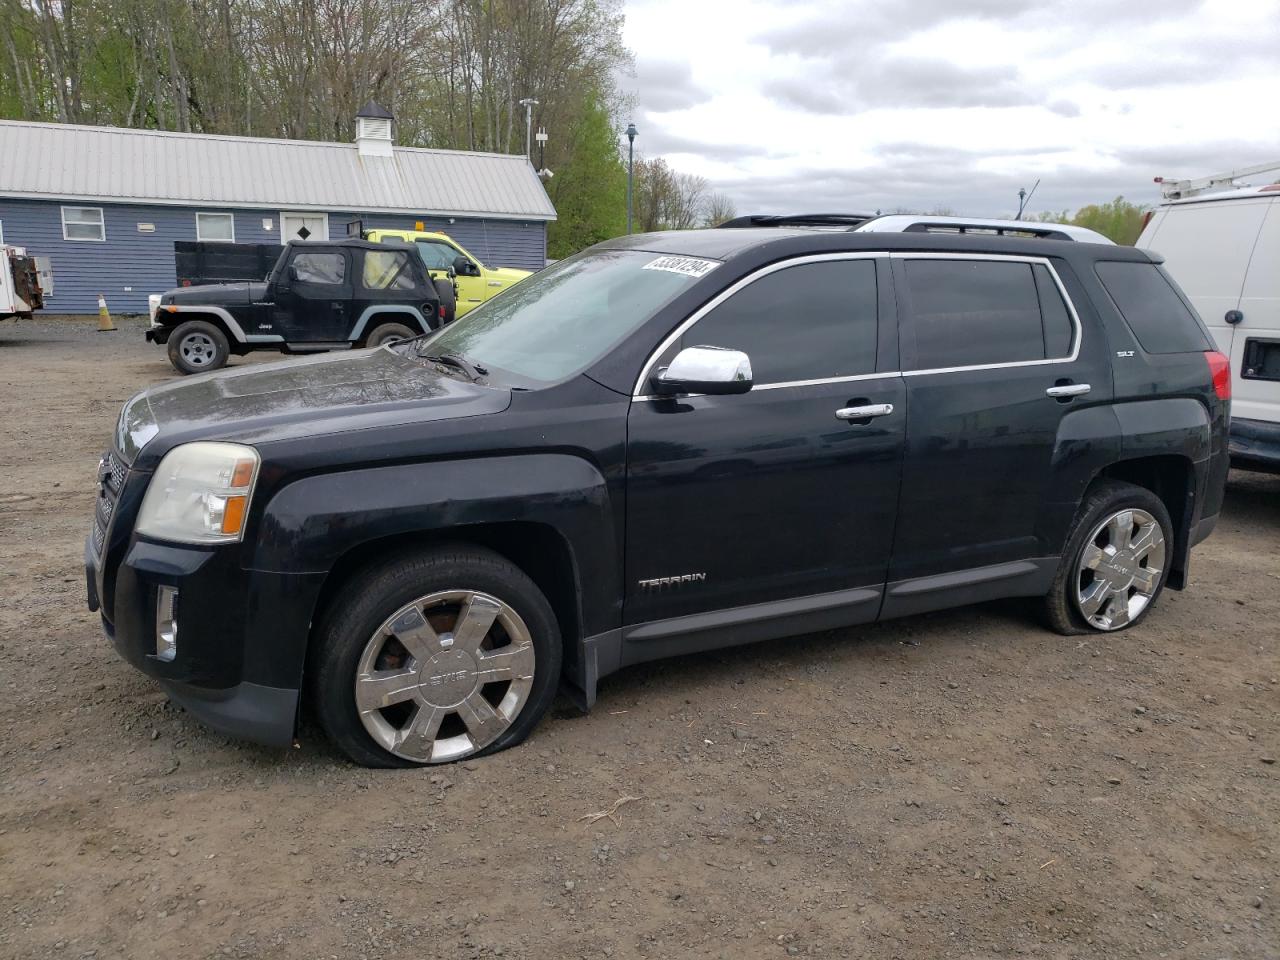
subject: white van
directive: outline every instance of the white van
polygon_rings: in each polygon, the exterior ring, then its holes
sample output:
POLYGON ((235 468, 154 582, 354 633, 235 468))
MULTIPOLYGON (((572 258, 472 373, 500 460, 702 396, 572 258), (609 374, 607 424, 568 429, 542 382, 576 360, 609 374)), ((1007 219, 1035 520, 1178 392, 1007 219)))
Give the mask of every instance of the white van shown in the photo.
POLYGON ((1280 469, 1280 183, 1172 200, 1158 207, 1135 244, 1165 256, 1165 267, 1194 304, 1224 354, 1230 357, 1232 382, 1230 452, 1235 466, 1259 469, 1280 469))

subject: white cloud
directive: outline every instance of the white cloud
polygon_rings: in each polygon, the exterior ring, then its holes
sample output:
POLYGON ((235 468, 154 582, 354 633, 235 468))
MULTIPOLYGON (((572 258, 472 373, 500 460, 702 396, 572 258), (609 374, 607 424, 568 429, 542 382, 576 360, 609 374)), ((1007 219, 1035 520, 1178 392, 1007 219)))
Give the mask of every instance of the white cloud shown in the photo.
POLYGON ((676 168, 705 176, 735 199, 741 212, 949 207, 961 213, 999 215, 1015 210, 1017 188, 1042 180, 1031 209, 1064 209, 1123 195, 1138 202, 1156 201, 1155 175, 1197 175, 1280 158, 1280 127, 1273 119, 1280 101, 1280 0, 924 0, 794 0, 628 0, 625 39, 637 57, 637 75, 622 82, 636 97, 637 148, 647 155, 665 155, 676 168))

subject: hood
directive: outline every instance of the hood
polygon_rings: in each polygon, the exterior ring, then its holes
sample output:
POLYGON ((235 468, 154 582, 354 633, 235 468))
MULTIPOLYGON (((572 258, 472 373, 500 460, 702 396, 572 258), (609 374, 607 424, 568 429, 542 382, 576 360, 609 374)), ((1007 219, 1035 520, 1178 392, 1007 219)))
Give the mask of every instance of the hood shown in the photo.
POLYGON ((118 426, 116 445, 127 461, 147 470, 171 447, 194 440, 228 440, 252 444, 293 437, 337 433, 365 428, 499 413, 510 404, 510 390, 471 382, 438 372, 435 367, 385 347, 249 366, 190 377, 143 391, 125 404, 118 426))
POLYGON ((514 283, 531 275, 531 271, 512 268, 488 268, 486 272, 488 279, 494 279, 504 281, 508 283, 514 283))
POLYGON ((211 305, 246 304, 260 300, 264 297, 267 286, 266 281, 199 285, 173 288, 162 295, 161 304, 192 305, 211 305))

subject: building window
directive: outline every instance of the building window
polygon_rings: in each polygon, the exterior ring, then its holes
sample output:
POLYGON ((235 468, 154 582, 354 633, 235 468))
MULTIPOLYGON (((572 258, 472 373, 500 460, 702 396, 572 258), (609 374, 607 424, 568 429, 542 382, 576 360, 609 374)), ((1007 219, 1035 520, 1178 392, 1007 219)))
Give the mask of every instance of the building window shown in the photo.
POLYGON ((102 208, 80 207, 69 207, 65 206, 61 208, 64 241, 90 241, 101 242, 105 241, 105 228, 102 208))
POLYGON ((234 242, 234 216, 230 213, 211 213, 197 212, 196 217, 197 241, 220 242, 234 242))

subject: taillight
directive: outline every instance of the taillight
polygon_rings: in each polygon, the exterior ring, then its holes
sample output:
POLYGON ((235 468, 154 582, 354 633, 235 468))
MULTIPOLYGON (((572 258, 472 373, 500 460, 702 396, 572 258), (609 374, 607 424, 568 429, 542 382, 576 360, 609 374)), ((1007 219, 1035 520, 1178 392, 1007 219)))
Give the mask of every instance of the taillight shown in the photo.
POLYGON ((1228 357, 1217 351, 1206 351, 1205 355, 1209 368, 1215 395, 1222 400, 1229 400, 1231 396, 1230 362, 1228 357))

